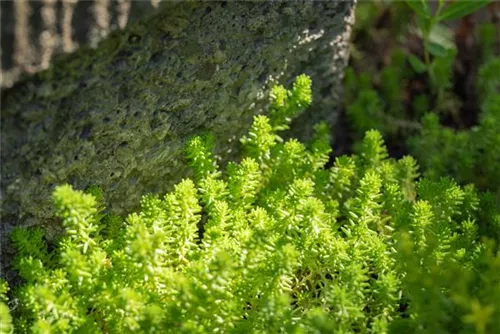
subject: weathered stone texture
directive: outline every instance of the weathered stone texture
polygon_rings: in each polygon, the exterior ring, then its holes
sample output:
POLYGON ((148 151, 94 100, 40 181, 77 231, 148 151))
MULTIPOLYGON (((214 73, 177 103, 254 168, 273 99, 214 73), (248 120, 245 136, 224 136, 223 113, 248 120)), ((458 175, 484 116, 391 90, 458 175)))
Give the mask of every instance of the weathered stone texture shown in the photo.
POLYGON ((128 24, 154 12, 158 6, 159 0, 66 0, 16 0, 14 1, 0 1, 0 19, 1 23, 0 36, 1 61, 0 72, 0 88, 8 88, 26 76, 48 68, 54 55, 72 52, 81 45, 87 45, 94 46, 113 30, 125 28, 128 24))
POLYGON ((68 182, 80 190, 97 184, 104 189, 111 211, 124 213, 135 207, 143 194, 150 192, 164 193, 187 172, 182 152, 187 137, 206 131, 214 132, 219 148, 234 152, 237 146, 235 140, 250 127, 252 117, 266 107, 269 84, 276 80, 287 85, 299 74, 304 72, 312 76, 314 106, 297 124, 296 131, 303 133, 321 118, 334 124, 339 104, 340 82, 347 57, 347 45, 353 14, 354 1, 229 2, 173 2, 164 4, 155 15, 112 34, 95 49, 83 48, 72 54, 57 58, 52 67, 17 85, 5 93, 2 100, 1 128, 2 132, 2 236, 6 236, 13 226, 40 224, 46 228, 48 239, 56 231, 50 197, 54 186, 68 182))

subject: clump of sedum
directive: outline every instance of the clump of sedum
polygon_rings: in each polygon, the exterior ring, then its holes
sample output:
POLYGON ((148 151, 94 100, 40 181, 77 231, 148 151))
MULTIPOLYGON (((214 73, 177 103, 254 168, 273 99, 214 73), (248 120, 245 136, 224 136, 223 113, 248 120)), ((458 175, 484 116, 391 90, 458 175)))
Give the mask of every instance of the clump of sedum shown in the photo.
POLYGON ((305 76, 299 76, 290 91, 280 86, 273 88, 269 116, 256 116, 249 132, 241 141, 244 155, 221 171, 212 155, 209 137, 194 137, 188 143, 185 151, 195 175, 177 184, 174 190, 164 196, 148 195, 142 198, 141 210, 123 219, 104 212, 102 194, 96 189, 86 193, 65 185, 57 187, 53 194, 53 201, 66 232, 52 250, 47 249, 41 230, 16 230, 11 237, 18 250, 16 266, 25 282, 8 295, 18 306, 9 313, 6 304, 7 285, 2 284, 0 304, 1 333, 17 332, 56 333, 440 333, 500 333, 500 259, 495 241, 499 242, 500 218, 493 196, 479 193, 471 186, 460 187, 451 178, 436 180, 420 179, 416 161, 408 156, 398 160, 389 158, 381 136, 378 131, 367 131, 356 155, 337 157, 331 167, 326 168, 331 150, 329 130, 325 124, 318 124, 314 140, 306 144, 293 139, 284 141, 277 132, 287 129, 291 119, 311 104, 311 80, 305 76))

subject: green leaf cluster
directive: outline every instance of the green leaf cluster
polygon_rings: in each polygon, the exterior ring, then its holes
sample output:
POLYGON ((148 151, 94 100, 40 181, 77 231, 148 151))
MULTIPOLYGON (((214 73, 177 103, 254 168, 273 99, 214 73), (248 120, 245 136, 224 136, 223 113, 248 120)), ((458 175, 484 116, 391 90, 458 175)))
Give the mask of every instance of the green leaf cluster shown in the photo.
POLYGON ((500 119, 500 77, 493 73, 500 73, 500 57, 495 57, 484 64, 479 70, 477 81, 478 93, 481 103, 478 124, 469 129, 463 130, 453 130, 441 125, 437 114, 429 113, 422 118, 422 127, 418 134, 410 138, 409 142, 412 152, 418 159, 428 176, 438 176, 451 175, 458 181, 462 183, 474 183, 482 189, 487 189, 500 196, 500 172, 497 167, 500 163, 500 119))
POLYGON ((455 20, 471 14, 477 11, 491 2, 490 0, 466 0, 448 3, 444 0, 437 1, 437 8, 433 14, 427 0, 405 0, 406 4, 415 12, 417 27, 422 37, 424 45, 424 61, 420 60, 416 55, 410 54, 409 61, 414 70, 418 73, 428 72, 431 78, 435 76, 435 62, 442 58, 447 57, 450 52, 454 50, 454 45, 435 38, 437 30, 441 29, 440 24, 442 21, 455 20), (432 61, 430 58, 431 55, 435 57, 432 61))
POLYGON ((473 34, 478 42, 478 67, 475 81, 466 95, 471 98, 477 97, 477 115, 464 115, 463 103, 474 105, 474 101, 463 101, 454 92, 455 81, 453 69, 456 65, 457 48, 450 31, 439 22, 458 18, 472 13, 490 2, 486 1, 457 1, 446 5, 444 1, 437 2, 437 11, 432 14, 427 1, 406 1, 407 6, 416 14, 416 25, 410 24, 399 32, 400 43, 409 43, 408 33, 420 34, 429 61, 421 60, 419 55, 411 54, 398 47, 394 48, 388 63, 379 70, 356 73, 353 67, 347 70, 345 76, 345 108, 357 141, 361 140, 364 132, 376 128, 393 143, 402 146, 418 160, 424 176, 437 180, 441 177, 451 176, 460 184, 474 183, 479 189, 492 192, 500 200, 500 173, 497 167, 500 163, 500 135, 497 131, 500 127, 500 59, 496 47, 498 43, 495 26, 490 23, 479 24, 473 34), (414 88, 414 84, 428 83, 427 87, 414 88))
POLYGON ((248 134, 241 139, 244 155, 221 171, 212 155, 212 143, 209 137, 193 137, 186 146, 186 154, 194 171, 194 178, 184 180, 165 196, 149 195, 142 197, 141 210, 121 220, 105 216, 95 189, 86 194, 67 185, 57 187, 53 194, 53 201, 66 233, 50 251, 39 230, 18 229, 12 237, 20 255, 15 265, 25 282, 9 295, 18 302, 10 320, 5 304, 5 286, 2 282, 0 305, 2 332, 10 332, 13 324, 17 332, 56 333, 475 333, 500 333, 500 258, 495 240, 485 238, 500 234, 500 214, 488 195, 480 193, 472 186, 461 187, 450 179, 420 179, 416 161, 408 156, 398 160, 389 158, 381 134, 376 130, 367 131, 355 155, 337 157, 331 167, 325 167, 331 150, 329 132, 325 124, 317 125, 315 138, 307 145, 294 139, 284 140, 278 134, 311 103, 311 80, 301 75, 290 90, 275 86, 270 116, 256 116, 248 134))

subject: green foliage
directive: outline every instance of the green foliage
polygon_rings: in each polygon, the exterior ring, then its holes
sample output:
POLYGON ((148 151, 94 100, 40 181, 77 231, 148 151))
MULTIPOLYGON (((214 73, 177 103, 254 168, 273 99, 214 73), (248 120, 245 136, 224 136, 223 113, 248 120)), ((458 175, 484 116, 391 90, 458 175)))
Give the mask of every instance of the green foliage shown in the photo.
POLYGON ((473 13, 477 11, 483 7, 491 2, 490 0, 470 1, 466 1, 454 2, 448 5, 442 12, 438 17, 438 21, 447 20, 452 20, 460 18, 473 13))
POLYGON ((478 33, 479 42, 481 46, 482 50, 481 51, 481 56, 484 63, 490 59, 495 56, 495 47, 496 33, 497 29, 493 23, 484 23, 479 26, 478 33))
POLYGON ((3 334, 10 334, 14 332, 14 329, 12 325, 12 318, 9 312, 9 310, 8 306, 4 303, 0 303, 0 333, 3 334))
MULTIPOLYGON (((442 58, 448 57, 454 52, 454 47, 452 43, 434 39, 437 30, 440 28, 440 22, 447 20, 455 20, 475 12, 491 2, 490 0, 473 0, 475 1, 466 0, 454 2, 447 5, 445 0, 438 0, 435 13, 432 13, 427 1, 425 0, 405 0, 409 7, 416 13, 417 19, 417 27, 422 36, 424 45, 424 63, 414 55, 410 55, 409 59, 410 63, 417 73, 428 71, 430 78, 441 76, 435 70, 442 68, 438 63, 442 61, 448 65, 450 61, 442 58), (435 57, 432 61, 430 55, 435 57)), ((442 88, 439 84, 438 89, 442 88)))
MULTIPOLYGON (((405 105, 403 99, 407 83, 415 74, 409 65, 410 59, 397 47, 391 54, 391 63, 383 68, 374 81, 370 78, 376 74, 363 73, 357 74, 351 66, 346 70, 344 84, 345 103, 346 113, 353 126, 352 129, 355 133, 357 138, 361 138, 365 132, 371 129, 376 129, 389 136, 395 136, 400 133, 407 133, 420 127, 416 121, 419 117, 428 111, 428 96, 422 95, 417 102, 419 111, 415 112, 415 118, 405 114, 405 105)), ((448 76, 449 65, 446 69, 436 68, 437 73, 446 72, 444 76, 436 76, 435 80, 446 80, 448 76)))
MULTIPOLYGON (((186 144, 186 154, 194 171, 194 181, 186 178, 164 197, 149 195, 143 197, 140 211, 129 215, 124 221, 102 214, 102 200, 66 185, 57 187, 53 196, 55 206, 66 232, 53 251, 49 251, 39 230, 17 230, 12 238, 20 254, 16 265, 25 282, 12 293, 20 304, 12 313, 17 332, 62 333, 211 333, 215 332, 248 333, 494 333, 500 331, 500 257, 495 243, 485 238, 500 235, 500 214, 488 195, 479 193, 472 186, 462 187, 449 178, 420 180, 417 163, 411 156, 396 160, 389 157, 381 135, 377 130, 368 131, 353 156, 338 156, 332 166, 325 168, 331 150, 329 130, 325 124, 317 125, 315 138, 307 145, 292 139, 285 141, 277 134, 311 103, 310 79, 301 75, 292 89, 273 88, 271 116, 257 116, 247 136, 242 139, 244 155, 240 162, 231 162, 224 171, 215 165, 210 137, 195 137, 186 144)), ((5 288, 2 284, 0 310, 3 331, 10 332, 10 320, 5 304, 5 288)))
POLYGON ((461 183, 474 183, 481 188, 493 191, 500 195, 500 172, 497 167, 500 163, 500 135, 497 131, 500 127, 500 81, 498 76, 491 74, 496 70, 500 71, 500 58, 493 58, 479 69, 478 80, 478 92, 481 99, 481 111, 478 124, 470 129, 454 131, 441 125, 436 114, 427 114, 422 121, 422 128, 419 134, 410 139, 410 147, 428 176, 437 176, 452 175, 461 183))
POLYGON ((0 334, 12 334, 14 329, 12 323, 12 318, 7 305, 8 300, 7 295, 8 290, 9 292, 9 287, 6 281, 0 279, 0 334))
MULTIPOLYGON (((498 39, 495 25, 482 22, 474 32, 469 26, 469 38, 474 37, 477 41, 479 59, 477 73, 474 84, 465 86, 454 75, 461 64, 456 62, 458 51, 452 32, 440 22, 455 19, 472 13, 490 2, 486 1, 459 1, 447 4, 444 0, 437 2, 433 13, 427 1, 406 1, 406 6, 416 14, 415 24, 409 23, 392 37, 403 45, 392 48, 390 60, 378 71, 359 72, 359 66, 348 68, 345 79, 345 109, 353 128, 355 140, 359 142, 366 131, 377 129, 393 144, 412 154, 420 164, 423 176, 436 180, 442 177, 451 176, 462 185, 473 183, 481 190, 487 190, 496 194, 500 203, 500 173, 497 167, 500 163, 500 136, 497 131, 500 127, 500 76, 500 58, 496 50, 498 39), (410 49, 416 35, 422 39, 424 55, 412 54, 402 49, 410 49), (476 94, 466 91, 466 99, 462 100, 456 94, 456 85, 474 89, 476 94), (474 101, 466 100, 477 96, 477 106, 474 111, 474 101)), ((372 4, 361 4, 360 6, 374 8, 372 4)), ((390 13, 398 13, 399 7, 390 13)))

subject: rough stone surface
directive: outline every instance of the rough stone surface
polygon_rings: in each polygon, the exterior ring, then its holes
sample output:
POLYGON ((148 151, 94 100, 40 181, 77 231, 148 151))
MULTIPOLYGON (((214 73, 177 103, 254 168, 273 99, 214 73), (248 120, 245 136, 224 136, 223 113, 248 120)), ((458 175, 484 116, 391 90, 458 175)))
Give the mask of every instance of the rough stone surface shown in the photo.
POLYGON ((23 78, 31 74, 47 68, 53 56, 58 54, 73 52, 80 45, 95 45, 113 30, 122 29, 128 24, 135 22, 146 16, 150 16, 158 8, 154 7, 160 0, 49 0, 17 0, 13 1, 0 1, 0 21, 2 22, 0 32, 0 57, 1 61, 0 72, 0 89, 8 88, 23 78))
POLYGON ((216 135, 219 153, 236 152, 238 138, 249 129, 253 115, 266 109, 268 86, 277 81, 288 86, 300 72, 312 76, 314 105, 297 123, 296 131, 307 138, 309 128, 320 119, 333 124, 337 115, 342 74, 347 58, 349 32, 353 17, 354 1, 185 2, 164 4, 154 16, 128 26, 125 30, 113 33, 95 49, 79 49, 76 53, 59 57, 50 69, 40 73, 8 90, 2 98, 1 130, 2 186, 2 242, 13 226, 43 225, 49 241, 58 230, 49 195, 57 184, 68 183, 79 189, 84 189, 90 185, 100 185, 104 191, 111 210, 123 214, 135 208, 143 194, 150 192, 164 193, 187 173, 183 156, 183 145, 188 137, 208 130, 216 135))

